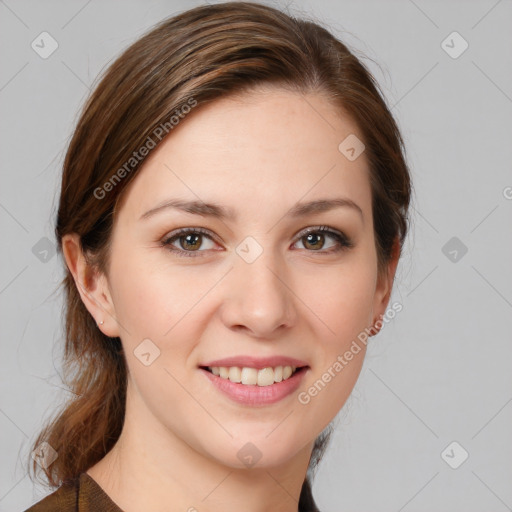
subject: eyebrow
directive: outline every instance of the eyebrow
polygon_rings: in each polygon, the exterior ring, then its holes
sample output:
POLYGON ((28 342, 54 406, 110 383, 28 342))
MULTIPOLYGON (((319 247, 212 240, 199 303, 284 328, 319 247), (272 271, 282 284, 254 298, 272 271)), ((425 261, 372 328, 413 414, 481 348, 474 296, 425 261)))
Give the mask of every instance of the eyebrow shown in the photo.
MULTIPOLYGON (((202 201, 192 201, 176 199, 169 199, 142 214, 140 220, 146 219, 164 210, 171 209, 176 209, 192 214, 217 218, 221 220, 225 220, 236 221, 238 217, 234 210, 225 206, 212 202, 207 203, 202 201)), ((332 210, 336 208, 345 207, 353 209, 359 213, 364 223, 364 216, 361 208, 353 200, 346 198, 334 198, 330 199, 320 199, 305 203, 297 203, 284 215, 288 217, 297 218, 311 214, 315 214, 332 210)))

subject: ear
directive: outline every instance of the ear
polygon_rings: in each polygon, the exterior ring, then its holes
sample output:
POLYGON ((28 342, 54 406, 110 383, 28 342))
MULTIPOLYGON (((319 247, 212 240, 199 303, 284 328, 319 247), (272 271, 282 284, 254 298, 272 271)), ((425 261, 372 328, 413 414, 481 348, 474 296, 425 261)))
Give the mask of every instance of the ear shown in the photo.
POLYGON ((65 235, 62 239, 62 251, 68 267, 74 279, 78 291, 84 304, 98 325, 98 328, 106 335, 110 337, 115 337, 119 336, 119 329, 115 314, 115 310, 108 283, 106 276, 90 265, 87 261, 82 251, 79 236, 75 233, 65 235))
POLYGON ((400 255, 400 246, 398 237, 396 237, 392 247, 391 256, 384 274, 378 276, 376 289, 374 298, 373 317, 373 325, 371 328, 371 336, 376 335, 380 330, 382 328, 383 322, 381 321, 385 314, 390 298, 395 275, 400 255))

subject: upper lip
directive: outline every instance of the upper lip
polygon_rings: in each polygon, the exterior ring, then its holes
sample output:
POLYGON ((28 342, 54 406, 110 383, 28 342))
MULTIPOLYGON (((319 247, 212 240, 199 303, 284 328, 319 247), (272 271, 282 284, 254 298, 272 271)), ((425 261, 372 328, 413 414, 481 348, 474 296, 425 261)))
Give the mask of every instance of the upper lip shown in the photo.
POLYGON ((307 363, 301 360, 285 356, 256 357, 245 355, 235 356, 199 364, 200 367, 248 367, 258 369, 262 369, 267 367, 288 366, 292 366, 299 367, 308 366, 307 363))

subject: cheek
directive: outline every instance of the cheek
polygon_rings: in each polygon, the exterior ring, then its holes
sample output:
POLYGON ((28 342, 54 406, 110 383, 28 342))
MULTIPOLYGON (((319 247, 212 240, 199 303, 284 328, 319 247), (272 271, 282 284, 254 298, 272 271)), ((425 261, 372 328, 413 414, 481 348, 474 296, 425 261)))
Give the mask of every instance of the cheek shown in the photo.
MULTIPOLYGON (((195 314, 194 310, 201 301, 201 308, 207 307, 215 293, 207 297, 208 293, 219 281, 218 271, 205 273, 201 266, 181 266, 165 258, 164 249, 154 249, 153 257, 148 257, 147 249, 139 251, 119 250, 115 253, 124 255, 112 260, 112 279, 116 316, 121 326, 121 336, 133 338, 130 344, 137 343, 146 338, 169 341, 173 330, 181 332, 189 322, 181 322, 185 318, 195 314)), ((317 334, 325 340, 327 351, 343 349, 343 343, 349 342, 369 325, 375 290, 376 264, 373 253, 366 247, 360 247, 355 251, 342 257, 339 264, 324 263, 291 266, 287 278, 292 294, 290 298, 300 314, 310 318, 318 328, 317 334)), ((215 302, 222 302, 222 297, 216 297, 215 302)))
POLYGON ((342 264, 322 272, 316 271, 308 276, 301 275, 296 284, 300 283, 300 297, 307 297, 304 301, 316 317, 318 350, 315 368, 297 399, 304 409, 303 422, 311 429, 315 429, 315 420, 326 426, 343 406, 352 391, 360 373, 364 361, 374 298, 376 273, 376 262, 372 257, 371 252, 364 254, 360 252, 342 264))
POLYGON ((195 279, 188 271, 168 263, 166 259, 155 251, 164 251, 164 249, 154 249, 153 257, 142 249, 139 254, 126 252, 126 257, 117 259, 112 265, 112 274, 116 315, 119 321, 131 337, 148 337, 163 338, 181 318, 183 318, 204 293, 201 285, 190 286, 195 279))
POLYGON ((187 363, 190 353, 200 338, 208 312, 205 308, 210 305, 208 292, 220 278, 212 273, 200 272, 192 267, 184 268, 172 263, 160 254, 158 259, 142 255, 138 257, 130 256, 118 260, 118 265, 112 265, 113 288, 115 292, 114 300, 117 318, 130 372, 136 381, 145 380, 137 386, 151 394, 151 387, 168 386, 174 380, 162 370, 167 369, 182 381, 188 371, 187 363), (151 362, 149 367, 144 366, 143 355, 149 352, 151 356, 146 356, 146 362, 151 362))
POLYGON ((375 290, 376 269, 373 269, 371 262, 365 262, 363 257, 353 256, 350 260, 339 265, 314 271, 308 277, 303 274, 296 277, 296 284, 294 291, 318 320, 319 329, 326 335, 325 339, 332 348, 341 349, 344 343, 348 342, 355 337, 368 326, 371 319, 375 290))
POLYGON ((374 274, 367 268, 356 272, 352 266, 338 268, 338 272, 323 276, 318 275, 308 283, 305 279, 303 289, 315 290, 305 301, 318 319, 316 362, 315 367, 297 398, 302 412, 301 424, 308 433, 318 428, 319 423, 324 429, 345 404, 357 381, 365 358, 368 328, 370 324, 374 292, 374 274))
POLYGON ((116 294, 114 299, 116 316, 119 323, 123 339, 127 336, 132 337, 151 337, 156 335, 162 336, 165 322, 170 320, 166 314, 166 304, 173 301, 173 289, 165 288, 162 280, 158 280, 144 269, 130 269, 126 262, 116 268, 117 276, 115 286, 116 294))
POLYGON ((298 410, 300 417, 301 429, 306 432, 313 432, 324 429, 342 409, 353 390, 361 370, 365 355, 366 349, 364 344, 359 343, 358 354, 352 354, 349 362, 345 357, 345 351, 334 354, 323 367, 317 369, 315 373, 301 389, 297 396, 298 410))

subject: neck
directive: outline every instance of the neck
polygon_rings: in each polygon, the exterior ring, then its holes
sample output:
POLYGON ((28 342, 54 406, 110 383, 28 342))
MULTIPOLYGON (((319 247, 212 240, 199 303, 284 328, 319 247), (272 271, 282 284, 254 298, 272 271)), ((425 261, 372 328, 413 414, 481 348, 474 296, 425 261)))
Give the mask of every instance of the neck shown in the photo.
POLYGON ((212 512, 227 512, 243 510, 247 512, 297 512, 299 499, 313 446, 313 441, 301 449, 288 460, 278 465, 243 468, 229 466, 209 456, 207 440, 198 440, 196 450, 181 438, 179 434, 161 424, 147 408, 141 405, 138 393, 128 389, 125 419, 121 436, 110 452, 87 472, 124 512, 133 512, 141 510, 181 510, 189 512, 205 511, 212 512))

